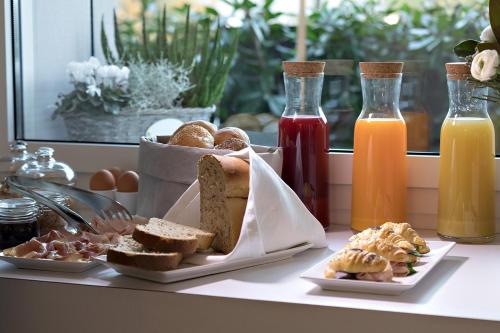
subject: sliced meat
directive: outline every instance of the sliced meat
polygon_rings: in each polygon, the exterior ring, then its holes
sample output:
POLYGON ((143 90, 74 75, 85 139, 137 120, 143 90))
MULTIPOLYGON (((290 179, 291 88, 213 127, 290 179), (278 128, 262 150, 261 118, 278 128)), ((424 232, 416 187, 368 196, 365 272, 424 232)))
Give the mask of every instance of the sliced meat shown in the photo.
POLYGON ((365 272, 359 273, 356 274, 356 279, 361 280, 371 281, 382 282, 391 282, 393 277, 393 272, 389 265, 388 270, 387 267, 384 271, 380 272, 375 272, 369 273, 365 272))
POLYGON ((409 274, 409 270, 406 262, 391 262, 391 268, 392 266, 394 276, 401 277, 407 276, 409 274))

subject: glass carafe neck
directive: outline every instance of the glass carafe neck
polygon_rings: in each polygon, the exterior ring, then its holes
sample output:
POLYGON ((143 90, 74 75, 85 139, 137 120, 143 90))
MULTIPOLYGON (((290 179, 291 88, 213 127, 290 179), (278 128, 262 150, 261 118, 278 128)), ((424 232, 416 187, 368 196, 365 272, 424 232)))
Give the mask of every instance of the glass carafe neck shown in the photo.
POLYGON ((286 99, 286 107, 283 116, 294 116, 298 115, 319 116, 323 114, 320 105, 323 80, 323 74, 318 74, 314 76, 308 76, 304 77, 300 76, 291 76, 284 72, 284 76, 286 99))
POLYGON ((376 78, 368 77, 361 73, 361 80, 363 100, 363 107, 359 118, 402 118, 399 109, 399 100, 402 74, 391 74, 392 77, 376 78))
POLYGON ((447 116, 448 118, 465 117, 488 118, 489 116, 487 112, 487 105, 486 100, 482 99, 487 93, 487 87, 480 87, 475 84, 470 82, 465 79, 461 80, 452 79, 448 79, 449 105, 449 111, 447 116))

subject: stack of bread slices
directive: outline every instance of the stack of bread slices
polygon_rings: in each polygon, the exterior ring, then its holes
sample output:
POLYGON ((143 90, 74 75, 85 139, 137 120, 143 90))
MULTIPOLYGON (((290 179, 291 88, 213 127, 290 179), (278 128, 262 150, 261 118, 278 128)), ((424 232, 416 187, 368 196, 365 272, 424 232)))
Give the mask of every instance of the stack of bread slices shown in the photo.
POLYGON ((118 245, 108 250, 107 259, 109 262, 151 270, 163 271, 175 269, 179 264, 184 256, 195 253, 197 250, 204 251, 209 249, 214 238, 214 234, 200 229, 182 225, 155 218, 151 218, 148 224, 141 225, 137 225, 132 235, 122 236, 118 245))
POLYGON ((176 269, 184 256, 197 252, 204 252, 211 248, 215 251, 227 254, 231 252, 238 242, 246 209, 249 191, 249 164, 244 160, 235 157, 211 155, 205 155, 198 161, 198 176, 200 191, 200 229, 182 225, 152 217, 148 224, 137 225, 131 236, 123 236, 118 245, 108 250, 107 260, 119 264, 138 267, 145 269, 163 271, 176 269))

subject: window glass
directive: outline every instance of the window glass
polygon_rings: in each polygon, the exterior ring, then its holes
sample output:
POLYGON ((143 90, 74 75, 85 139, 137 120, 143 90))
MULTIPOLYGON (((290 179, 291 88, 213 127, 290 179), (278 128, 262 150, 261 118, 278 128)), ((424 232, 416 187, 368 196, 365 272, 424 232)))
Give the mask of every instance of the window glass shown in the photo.
MULTIPOLYGON (((221 125, 241 127, 248 131, 254 143, 271 145, 277 142, 277 120, 285 107, 281 61, 296 57, 297 27, 300 1, 276 0, 190 0, 190 29, 186 43, 184 27, 188 1, 122 0, 93 1, 89 0, 14 1, 15 15, 19 15, 19 31, 15 34, 16 58, 22 66, 16 73, 16 114, 18 139, 97 142, 136 143, 152 124, 163 118, 155 127, 169 132, 182 121, 203 117, 221 125), (210 20, 209 47, 213 46, 217 12, 220 16, 220 47, 229 57, 235 29, 239 30, 239 41, 223 92, 217 98, 217 78, 206 85, 188 71, 173 67, 144 67, 150 58, 157 64, 162 57, 178 65, 183 54, 200 47, 203 41, 201 21, 210 20), (180 38, 175 51, 164 57, 158 46, 158 37, 164 33, 167 45, 175 38, 180 38), (89 79, 84 70, 105 66, 110 60, 118 67, 101 69, 101 76, 89 79), (120 59, 118 48, 141 57, 120 59), (162 31, 162 10, 166 4, 166 30, 162 31), (143 46, 144 32, 147 36, 148 48, 143 46), (192 38, 195 25, 199 38, 192 38), (116 9, 116 27, 113 21, 113 9, 116 9), (147 22, 145 32, 142 25, 143 17, 147 22), (208 105, 215 101, 215 110, 208 105), (107 103, 100 103, 104 95, 107 103), (97 60, 88 61, 94 55, 97 60)), ((358 61, 380 61, 401 60, 405 62, 400 107, 408 126, 408 146, 410 151, 435 152, 439 151, 439 130, 448 108, 445 63, 459 60, 453 54, 453 46, 463 39, 477 39, 481 31, 488 23, 488 1, 436 0, 377 1, 373 0, 307 0, 306 4, 307 24, 307 59, 327 60, 322 99, 323 108, 331 127, 331 147, 335 149, 352 149, 353 126, 362 105, 358 61)), ((491 104, 489 110, 494 123, 500 126, 500 110, 491 104)), ((192 60, 199 61, 200 53, 192 52, 192 60)))

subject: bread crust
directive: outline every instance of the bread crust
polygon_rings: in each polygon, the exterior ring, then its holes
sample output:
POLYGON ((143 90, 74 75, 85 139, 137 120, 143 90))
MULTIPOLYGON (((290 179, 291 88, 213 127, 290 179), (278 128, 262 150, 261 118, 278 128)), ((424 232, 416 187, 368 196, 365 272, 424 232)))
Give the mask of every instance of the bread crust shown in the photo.
POLYGON ((178 128, 173 134, 174 135, 182 130, 187 127, 194 125, 200 126, 204 128, 213 136, 218 129, 216 125, 204 120, 196 120, 194 121, 190 121, 185 123, 178 128))
POLYGON ((147 252, 139 243, 132 247, 127 246, 134 241, 130 239, 130 236, 123 236, 118 245, 109 249, 107 253, 107 261, 123 265, 137 267, 149 270, 164 271, 176 269, 182 259, 182 255, 178 252, 168 253, 157 253, 147 252))
POLYGON ((214 138, 206 128, 196 125, 190 125, 183 128, 170 138, 169 144, 176 145, 192 147, 205 148, 214 148, 214 138))
POLYGON ((198 241, 194 235, 190 238, 185 237, 181 238, 176 238, 160 235, 156 233, 151 232, 144 227, 147 225, 137 225, 132 235, 133 239, 142 244, 146 249, 154 251, 163 252, 178 252, 182 254, 190 254, 195 253, 198 246, 198 241))
POLYGON ((391 229, 372 228, 368 228, 361 232, 350 237, 348 241, 363 240, 368 240, 380 238, 389 243, 399 247, 406 251, 407 253, 415 250, 415 248, 412 244, 405 240, 402 236, 395 233, 391 229))
POLYGON ((215 149, 225 149, 229 150, 238 151, 247 148, 249 145, 244 141, 240 139, 236 138, 231 138, 226 140, 221 144, 215 146, 215 149))
POLYGON ((401 236, 416 247, 418 252, 423 253, 428 253, 430 250, 426 243, 426 241, 413 229, 409 223, 405 223, 385 222, 381 227, 382 230, 387 229, 401 236))
POLYGON ((240 198, 248 198, 249 188, 249 164, 245 161, 236 157, 212 155, 211 154, 202 156, 198 163, 199 176, 203 177, 203 170, 208 168, 212 165, 219 165, 224 174, 225 188, 225 196, 229 198, 235 197, 240 198))
POLYGON ((244 131, 239 128, 235 127, 225 127, 215 132, 214 137, 214 145, 216 146, 221 144, 225 141, 231 138, 236 138, 242 140, 249 145, 250 144, 250 140, 248 136, 244 131))

